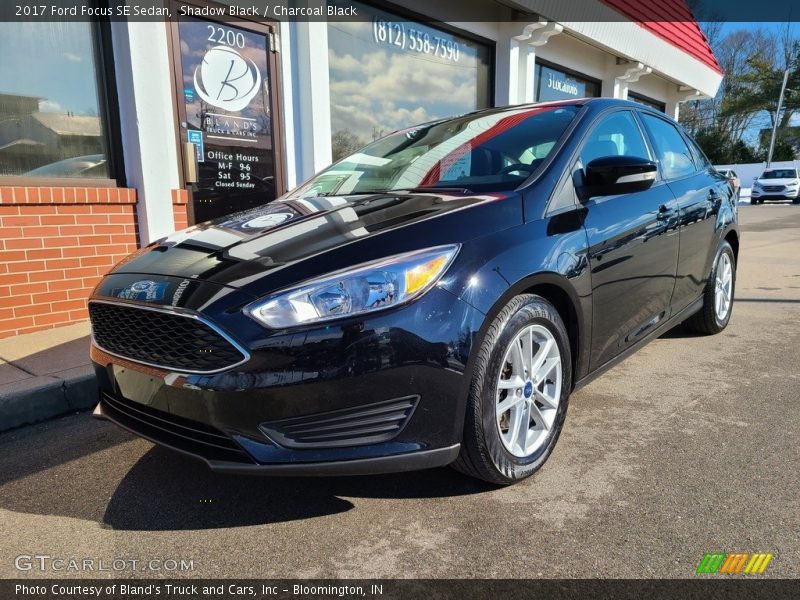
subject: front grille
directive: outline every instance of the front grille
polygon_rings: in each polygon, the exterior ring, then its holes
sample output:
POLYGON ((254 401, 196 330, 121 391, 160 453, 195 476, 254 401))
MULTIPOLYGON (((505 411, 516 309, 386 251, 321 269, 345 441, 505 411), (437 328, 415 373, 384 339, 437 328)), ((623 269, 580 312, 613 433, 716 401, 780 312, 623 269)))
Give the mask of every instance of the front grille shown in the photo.
POLYGON ((104 412, 108 417, 134 432, 159 443, 211 460, 217 460, 249 463, 253 462, 245 452, 226 434, 208 425, 164 412, 142 404, 117 396, 113 396, 104 392, 101 397, 101 404, 104 412))
POLYGON ((765 186, 764 185, 763 190, 767 192, 780 192, 784 190, 784 186, 765 186))
POLYGON ((397 436, 409 421, 420 397, 415 395, 351 408, 261 423, 260 428, 273 442, 288 448, 326 448, 372 444, 387 441, 397 436))
POLYGON ((127 305, 90 302, 89 311, 94 340, 100 348, 112 354, 149 365, 187 373, 212 373, 225 370, 241 363, 249 357, 229 340, 211 326, 200 319, 187 315, 127 305))

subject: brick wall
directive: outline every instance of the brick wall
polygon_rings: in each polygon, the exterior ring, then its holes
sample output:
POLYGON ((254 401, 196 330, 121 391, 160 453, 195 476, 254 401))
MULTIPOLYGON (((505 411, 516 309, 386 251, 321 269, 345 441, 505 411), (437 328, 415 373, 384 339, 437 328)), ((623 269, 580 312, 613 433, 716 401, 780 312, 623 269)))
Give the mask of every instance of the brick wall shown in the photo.
POLYGON ((174 222, 175 231, 179 231, 188 227, 188 191, 185 189, 173 189, 171 195, 172 199, 174 222))
POLYGON ((86 298, 101 276, 126 255, 137 249, 136 194, 134 189, 104 188, 0 187, 0 338, 46 329, 87 319, 86 298))

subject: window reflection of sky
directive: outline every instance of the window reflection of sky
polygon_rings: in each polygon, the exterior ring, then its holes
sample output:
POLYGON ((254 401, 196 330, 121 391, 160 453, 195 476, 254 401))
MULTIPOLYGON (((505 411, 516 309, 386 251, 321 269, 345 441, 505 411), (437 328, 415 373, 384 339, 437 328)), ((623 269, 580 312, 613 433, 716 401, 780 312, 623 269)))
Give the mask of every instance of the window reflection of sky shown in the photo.
POLYGON ((388 13, 358 4, 359 14, 398 23, 407 34, 412 29, 428 35, 432 41, 437 37, 445 42, 458 43, 459 61, 409 49, 408 38, 404 49, 386 41, 376 42, 373 21, 347 22, 330 22, 328 28, 331 109, 331 124, 334 137, 334 159, 338 158, 375 139, 392 131, 436 118, 455 115, 488 106, 489 86, 488 50, 482 46, 449 33, 419 23, 400 21, 388 13), (337 151, 337 146, 349 144, 345 151, 337 151), (337 134, 347 138, 337 140, 337 134))
POLYGON ((84 22, 0 22, 0 93, 7 94, 34 96, 41 98, 39 109, 44 112, 71 113, 78 115, 98 115, 96 76, 93 58, 91 24, 84 22))

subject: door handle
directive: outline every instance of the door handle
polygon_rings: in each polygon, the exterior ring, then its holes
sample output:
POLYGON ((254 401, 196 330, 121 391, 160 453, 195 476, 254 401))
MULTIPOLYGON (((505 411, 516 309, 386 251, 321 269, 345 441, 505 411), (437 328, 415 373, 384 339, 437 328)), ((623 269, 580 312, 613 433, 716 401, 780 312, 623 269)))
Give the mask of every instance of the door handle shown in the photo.
POLYGON ((656 215, 657 220, 661 221, 669 219, 673 215, 673 210, 669 208, 666 204, 661 204, 658 208, 657 217, 656 215))

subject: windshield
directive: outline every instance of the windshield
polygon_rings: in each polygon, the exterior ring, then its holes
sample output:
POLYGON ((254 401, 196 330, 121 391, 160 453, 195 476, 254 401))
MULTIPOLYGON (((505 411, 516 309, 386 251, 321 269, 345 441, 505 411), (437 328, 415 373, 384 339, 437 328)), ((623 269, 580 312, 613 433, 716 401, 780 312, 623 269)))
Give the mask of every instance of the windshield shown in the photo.
POLYGON ((778 169, 774 170, 769 170, 764 172, 760 179, 792 179, 797 178, 797 171, 794 169, 778 169))
POLYGON ((330 167, 289 194, 288 198, 339 195, 423 188, 457 188, 477 192, 511 190, 525 181, 550 153, 580 108, 574 105, 532 107, 502 111, 490 114, 470 115, 423 125, 397 132, 376 141, 330 167))

